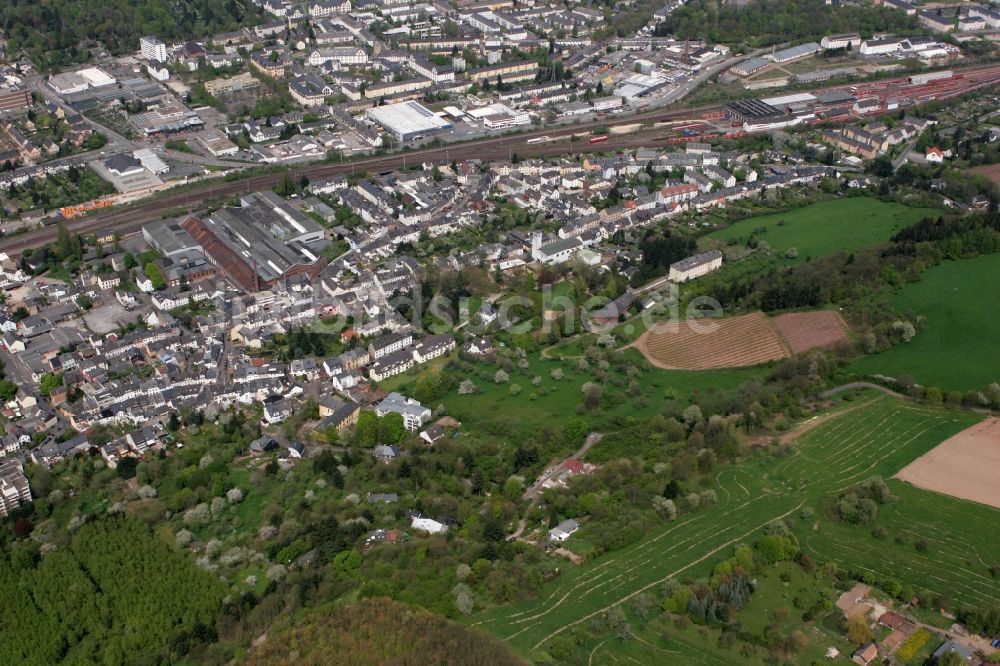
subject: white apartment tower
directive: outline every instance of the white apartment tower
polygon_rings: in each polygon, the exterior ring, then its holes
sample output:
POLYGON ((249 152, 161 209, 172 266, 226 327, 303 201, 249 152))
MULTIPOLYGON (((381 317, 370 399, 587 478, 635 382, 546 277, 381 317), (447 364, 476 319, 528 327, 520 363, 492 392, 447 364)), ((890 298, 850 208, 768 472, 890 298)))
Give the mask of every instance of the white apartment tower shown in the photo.
POLYGON ((157 37, 153 36, 140 37, 140 50, 143 56, 148 60, 155 60, 164 63, 167 61, 167 51, 165 43, 157 37))

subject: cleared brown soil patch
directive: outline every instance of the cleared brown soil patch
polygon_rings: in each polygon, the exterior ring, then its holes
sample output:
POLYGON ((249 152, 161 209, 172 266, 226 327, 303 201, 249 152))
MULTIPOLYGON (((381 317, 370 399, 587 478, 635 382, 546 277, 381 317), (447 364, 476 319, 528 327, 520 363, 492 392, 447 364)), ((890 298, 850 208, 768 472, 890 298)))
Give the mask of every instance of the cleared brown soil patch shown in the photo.
POLYGON ((789 356, 789 351, 770 320, 761 312, 731 318, 678 322, 657 325, 641 336, 634 345, 657 367, 669 369, 702 370, 756 365, 789 356))
POLYGON ((847 331, 844 323, 838 313, 832 311, 822 310, 811 312, 799 312, 783 314, 774 319, 774 324, 787 343, 794 355, 819 347, 828 347, 848 341, 847 331))
POLYGON ((985 165, 969 169, 968 171, 972 173, 984 175, 996 184, 1000 184, 1000 164, 993 164, 991 165, 985 165))
POLYGON ((1000 508, 1000 484, 997 479, 997 473, 1000 468, 1000 418, 991 417, 951 437, 901 470, 895 477, 924 489, 1000 508))

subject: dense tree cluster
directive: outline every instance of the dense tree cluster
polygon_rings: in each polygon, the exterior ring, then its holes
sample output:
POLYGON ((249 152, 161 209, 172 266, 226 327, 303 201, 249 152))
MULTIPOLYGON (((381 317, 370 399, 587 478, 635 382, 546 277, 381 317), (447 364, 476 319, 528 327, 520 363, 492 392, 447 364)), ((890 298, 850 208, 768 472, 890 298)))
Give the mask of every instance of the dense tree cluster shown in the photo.
POLYGON ((209 35, 238 28, 252 21, 259 13, 248 0, 56 0, 40 3, 29 0, 5 0, 0 6, 0 25, 7 39, 10 53, 22 48, 44 69, 53 69, 88 60, 89 54, 81 45, 87 40, 98 40, 115 54, 137 50, 140 36, 154 34, 164 39, 184 39, 209 35))
POLYGON ((902 32, 916 28, 915 18, 891 9, 851 6, 828 5, 822 0, 761 0, 751 3, 715 3, 708 0, 694 0, 676 9, 657 30, 659 34, 672 34, 681 39, 702 39, 712 43, 740 44, 755 48, 791 41, 819 38, 830 33, 859 32, 866 37, 878 32, 902 32))
POLYGON ((665 274, 671 264, 694 254, 696 250, 696 243, 693 238, 668 232, 664 234, 648 233, 640 245, 643 255, 640 271, 645 281, 665 274))
MULTIPOLYGON (((49 664, 64 661, 75 663, 128 663, 139 654, 171 661, 171 643, 177 635, 213 625, 225 591, 216 577, 195 567, 193 563, 156 537, 141 523, 127 518, 104 518, 82 526, 65 549, 56 550, 37 562, 28 550, 21 548, 11 558, 0 558, 0 586, 5 612, 0 620, 0 660, 4 663, 49 664)), ((203 634, 206 641, 214 638, 210 629, 203 634)))

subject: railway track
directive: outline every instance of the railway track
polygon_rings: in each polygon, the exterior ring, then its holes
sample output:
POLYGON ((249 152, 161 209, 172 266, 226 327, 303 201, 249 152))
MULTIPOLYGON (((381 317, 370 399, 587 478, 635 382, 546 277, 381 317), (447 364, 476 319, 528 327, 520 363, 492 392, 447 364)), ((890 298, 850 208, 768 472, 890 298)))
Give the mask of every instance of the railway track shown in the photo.
MULTIPOLYGON (((311 164, 289 167, 288 171, 294 180, 306 175, 311 181, 361 172, 386 172, 423 162, 440 164, 471 159, 493 160, 508 159, 514 155, 538 157, 599 152, 669 145, 664 131, 651 129, 627 134, 608 134, 608 140, 592 145, 582 136, 594 130, 620 124, 690 120, 718 117, 721 112, 721 104, 667 111, 659 110, 620 117, 616 116, 562 128, 539 129, 511 136, 502 136, 474 142, 427 148, 346 162, 311 164), (547 136, 551 141, 543 143, 527 142, 547 136)), ((172 211, 202 207, 206 202, 224 200, 243 193, 274 187, 280 174, 268 173, 228 182, 207 181, 149 200, 87 215, 74 221, 70 227, 75 233, 88 234, 111 228, 124 236, 139 231, 144 224, 160 219, 172 211)), ((952 82, 926 91, 929 84, 919 87, 926 92, 940 91, 934 99, 946 99, 965 94, 1000 82, 1000 63, 954 69, 963 78, 941 80, 952 82)), ((0 251, 16 257, 27 248, 39 247, 55 240, 58 230, 53 225, 0 240, 0 251)), ((901 97, 901 107, 912 106, 926 100, 906 98, 906 78, 863 84, 866 90, 882 90, 881 95, 901 97)), ((850 86, 828 86, 813 91, 842 90, 850 86)))

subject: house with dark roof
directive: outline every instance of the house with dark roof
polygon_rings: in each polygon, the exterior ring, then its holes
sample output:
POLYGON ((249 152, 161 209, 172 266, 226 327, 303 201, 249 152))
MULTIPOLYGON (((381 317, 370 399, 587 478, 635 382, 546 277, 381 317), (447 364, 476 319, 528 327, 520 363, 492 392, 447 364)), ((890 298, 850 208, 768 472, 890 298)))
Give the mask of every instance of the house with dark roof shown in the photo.
POLYGON ((443 438, 445 434, 444 428, 437 424, 433 424, 420 433, 420 437, 426 442, 431 445, 443 438))

